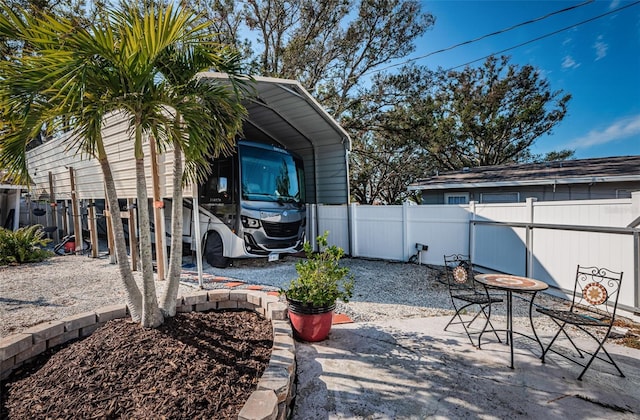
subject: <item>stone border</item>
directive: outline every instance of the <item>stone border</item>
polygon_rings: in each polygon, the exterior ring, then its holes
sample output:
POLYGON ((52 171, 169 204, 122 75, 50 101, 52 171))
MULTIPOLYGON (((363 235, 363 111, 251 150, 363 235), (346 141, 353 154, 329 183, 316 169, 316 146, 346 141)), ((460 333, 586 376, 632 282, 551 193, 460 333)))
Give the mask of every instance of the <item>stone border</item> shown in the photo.
MULTIPOLYGON (((239 413, 238 420, 283 420, 288 417, 290 405, 294 396, 295 360, 295 343, 292 330, 287 317, 287 305, 274 296, 270 296, 263 292, 247 290, 224 290, 219 289, 199 292, 178 298, 176 312, 183 312, 236 309, 249 309, 270 320, 273 327, 273 347, 270 361, 258 383, 257 388, 251 395, 239 413)), ((29 328, 20 333, 8 336, 0 339, 0 380, 5 380, 17 368, 47 350, 71 340, 86 337, 110 320, 127 317, 128 313, 126 305, 113 305, 100 308, 93 312, 87 312, 40 324, 29 328)))

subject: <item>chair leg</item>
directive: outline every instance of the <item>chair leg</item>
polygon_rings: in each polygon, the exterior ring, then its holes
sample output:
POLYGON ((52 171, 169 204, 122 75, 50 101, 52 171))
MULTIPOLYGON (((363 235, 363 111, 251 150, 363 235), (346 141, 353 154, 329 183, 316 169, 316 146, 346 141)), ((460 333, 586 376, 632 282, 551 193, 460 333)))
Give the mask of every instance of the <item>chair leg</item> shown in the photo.
MULTIPOLYGON (((594 360, 597 358, 614 366, 622 378, 625 376, 617 364, 613 359, 604 346, 605 341, 608 337, 608 332, 602 340, 599 340, 594 334, 578 325, 575 326, 577 327, 588 335, 599 344, 597 348, 593 353, 583 351, 587 353, 591 356, 587 363, 583 364, 572 358, 564 354, 554 351, 561 356, 583 367, 583 368, 577 379, 581 381, 583 376, 586 372, 594 360), (608 360, 597 355, 602 349, 608 360)), ((565 330, 566 323, 561 324, 554 320, 560 328, 555 335, 542 354, 541 359, 542 363, 544 363, 546 354, 551 348, 556 339, 557 339, 562 331, 576 350, 580 357, 584 358, 583 352, 576 345, 565 330)))
POLYGON ((611 362, 612 365, 616 368, 619 373, 621 377, 626 377, 610 355, 609 354, 604 346, 604 340, 600 346, 602 350, 606 355, 611 362))
POLYGON ((598 340, 596 336, 592 333, 584 328, 579 328, 586 333, 598 343, 598 347, 591 355, 591 357, 584 367, 577 379, 580 380, 584 374, 590 366, 596 357, 597 358, 605 362, 607 362, 604 358, 597 356, 601 349, 608 358, 608 362, 614 366, 620 375, 622 377, 626 377, 610 355, 604 346, 604 344, 607 339, 609 335, 609 331, 602 340, 603 341, 598 340))
MULTIPOLYGON (((489 311, 489 316, 485 311, 485 309, 490 305, 486 305, 482 307, 482 312, 486 319, 485 327, 484 325, 482 332, 486 331, 486 328, 488 324, 491 328, 499 343, 503 343, 502 342, 495 328, 491 322, 490 319, 490 313, 489 311)), ((480 348, 480 339, 479 337, 478 348, 480 348)))
MULTIPOLYGON (((471 323, 463 320, 460 314, 460 312, 468 307, 474 305, 472 304, 468 304, 464 306, 463 306, 456 310, 456 312, 445 327, 444 330, 447 331, 447 329, 450 325, 455 324, 461 324, 463 327, 472 345, 476 346, 475 345, 467 328, 467 324, 471 323), (459 320, 459 322, 453 322, 456 318, 456 316, 459 320)), ((454 310, 456 307, 454 303, 454 305, 454 310)))
MULTIPOLYGON (((580 358, 584 358, 584 354, 583 353, 575 343, 571 337, 569 335, 564 328, 568 324, 564 322, 561 326, 557 321, 556 323, 559 327, 560 325, 560 330, 572 345, 578 354, 580 358)), ((595 339, 594 340, 598 341, 595 337, 591 336, 595 339)), ((588 331, 584 331, 587 333, 588 335, 588 331)))
POLYGON ((563 327, 560 327, 560 328, 554 336, 550 342, 547 346, 542 353, 541 358, 542 363, 545 363, 545 357, 547 353, 550 349, 553 344, 563 329, 563 327))
MULTIPOLYGON (((486 305, 481 308, 470 321, 464 321, 461 316, 461 312, 465 309, 471 306, 476 305, 475 303, 469 303, 459 308, 456 307, 455 303, 453 303, 454 309, 456 309, 456 313, 452 317, 447 324, 444 329, 446 332, 450 325, 457 324, 461 324, 463 327, 472 345, 476 346, 470 333, 468 327, 479 317, 481 313, 485 316, 494 333, 500 342, 501 342, 493 326, 490 322, 488 317, 485 311, 486 305), (454 322, 457 316, 460 322, 454 322)), ((486 323, 480 334, 480 337, 486 329, 487 324, 486 323)), ((480 347, 480 343, 478 343, 478 348, 480 347)))
POLYGON ((460 312, 466 308, 472 305, 473 304, 468 304, 459 308, 459 310, 454 302, 453 304, 454 310, 456 310, 455 314, 452 317, 444 328, 445 332, 449 326, 453 324, 457 324, 459 322, 453 323, 454 320, 457 316, 460 320, 459 324, 464 322, 461 317, 460 312))

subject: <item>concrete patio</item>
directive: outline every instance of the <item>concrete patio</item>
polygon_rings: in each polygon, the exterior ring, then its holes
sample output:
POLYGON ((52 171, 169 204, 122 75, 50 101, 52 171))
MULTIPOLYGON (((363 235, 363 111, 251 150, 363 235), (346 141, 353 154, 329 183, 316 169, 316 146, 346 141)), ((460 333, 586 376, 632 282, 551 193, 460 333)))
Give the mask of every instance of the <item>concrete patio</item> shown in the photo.
MULTIPOLYGON (((488 336, 480 351, 473 347, 460 327, 448 332, 442 331, 449 317, 429 317, 376 322, 334 325, 328 339, 318 343, 297 343, 297 386, 293 420, 332 419, 514 418, 575 419, 637 419, 640 415, 640 350, 608 344, 607 349, 627 377, 620 377, 612 366, 596 360, 580 382, 576 379, 583 368, 551 353, 543 365, 539 359, 540 347, 532 340, 515 337, 515 368, 509 369, 509 347, 488 336)), ((542 332, 542 340, 545 344, 550 338, 547 332, 542 332)))

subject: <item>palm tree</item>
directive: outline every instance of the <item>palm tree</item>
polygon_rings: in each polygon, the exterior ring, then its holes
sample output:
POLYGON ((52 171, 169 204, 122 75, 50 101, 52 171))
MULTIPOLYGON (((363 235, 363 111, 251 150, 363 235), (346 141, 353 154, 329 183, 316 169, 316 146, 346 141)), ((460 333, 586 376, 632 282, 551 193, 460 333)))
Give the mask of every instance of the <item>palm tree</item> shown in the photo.
MULTIPOLYGON (((0 18, 0 33, 8 39, 23 41, 30 51, 6 61, 0 62, 0 110, 4 128, 0 132, 0 165, 19 182, 28 185, 29 181, 25 154, 28 144, 44 130, 48 132, 60 131, 69 133, 75 147, 80 151, 96 158, 103 172, 108 205, 112 209, 119 209, 115 185, 101 135, 101 123, 105 115, 114 109, 113 104, 106 99, 116 76, 106 62, 94 60, 95 55, 113 48, 113 33, 108 25, 86 29, 76 27, 71 21, 46 14, 36 18, 22 10, 16 13, 3 3, 0 18), (91 31, 102 34, 100 38, 91 37, 91 31)), ((128 261, 124 232, 119 211, 112 211, 116 258, 124 287, 127 293, 126 302, 133 320, 141 321, 142 297, 133 277, 128 261)))
POLYGON ((174 316, 182 263, 182 249, 183 193, 182 186, 188 183, 199 185, 210 171, 209 159, 230 153, 235 140, 236 133, 240 130, 245 110, 238 100, 246 88, 245 79, 239 78, 239 53, 226 47, 213 44, 214 52, 199 45, 192 49, 168 50, 165 58, 160 65, 160 69, 175 101, 172 105, 176 132, 172 137, 172 147, 174 156, 171 228, 171 249, 168 276, 168 284, 160 301, 160 306, 165 316, 174 316), (214 82, 198 79, 196 74, 214 67, 228 75, 234 90, 214 82), (183 150, 187 166, 186 172, 183 167, 183 150), (209 116, 203 121, 202 114, 209 116))
MULTIPOLYGON (((137 313, 143 326, 156 327, 164 321, 157 300, 152 268, 150 228, 143 146, 144 135, 153 134, 161 144, 172 143, 187 144, 188 134, 198 132, 191 125, 201 121, 201 128, 219 124, 208 122, 207 114, 184 111, 198 108, 201 99, 176 101, 176 90, 164 81, 160 68, 171 52, 198 45, 213 55, 218 50, 211 50, 211 45, 204 42, 205 26, 196 24, 194 15, 186 10, 176 9, 170 6, 148 6, 141 11, 131 7, 108 13, 89 29, 76 28, 67 20, 45 15, 42 19, 31 19, 25 14, 19 18, 0 19, 0 34, 20 37, 28 45, 34 46, 38 54, 16 58, 17 66, 1 66, 1 98, 10 98, 18 104, 1 108, 8 110, 3 116, 3 120, 17 121, 13 130, 24 143, 44 126, 54 127, 60 121, 66 122, 65 127, 72 128, 77 148, 99 159, 105 178, 114 188, 106 192, 111 207, 117 209, 117 199, 100 132, 103 117, 117 111, 128 120, 133 133, 137 181, 136 185, 140 228, 140 250, 143 276, 142 295, 134 282, 126 287, 133 313, 137 313), (25 87, 25 92, 19 92, 13 85, 14 81, 25 87), (170 115, 172 109, 181 110, 182 118, 170 115), (28 71, 20 76, 18 68, 25 66, 28 71)), ((206 153, 215 149, 208 134, 193 139, 203 139, 208 148, 201 149, 206 153)), ((24 149, 1 147, 0 158, 7 153, 24 153, 24 149)), ((121 243, 125 258, 118 253, 119 265, 128 267, 122 234, 121 243)), ((241 108, 236 107, 237 119, 242 118, 241 108)), ((226 124, 224 128, 232 128, 235 124, 226 124)), ((222 138, 218 130, 217 139, 222 138)))

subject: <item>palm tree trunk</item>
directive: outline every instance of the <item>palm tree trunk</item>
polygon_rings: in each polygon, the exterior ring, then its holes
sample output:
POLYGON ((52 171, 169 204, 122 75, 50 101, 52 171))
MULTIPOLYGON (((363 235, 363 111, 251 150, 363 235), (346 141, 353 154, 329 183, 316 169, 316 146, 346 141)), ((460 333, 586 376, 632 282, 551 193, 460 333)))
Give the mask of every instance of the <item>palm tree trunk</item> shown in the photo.
POLYGON ((114 234, 114 244, 118 267, 126 293, 126 304, 133 320, 137 322, 141 322, 142 306, 142 295, 133 277, 133 274, 128 259, 123 226, 120 214, 118 200, 114 180, 109 163, 104 152, 104 148, 100 144, 98 160, 102 170, 104 179, 107 199, 108 201, 114 234))
POLYGON ((174 141, 174 157, 173 180, 171 232, 171 246, 168 279, 168 284, 161 299, 161 309, 165 317, 173 317, 176 313, 176 304, 182 267, 182 245, 183 223, 183 205, 182 182, 183 166, 181 149, 178 141, 174 141))
MULTIPOLYGON (((142 318, 141 325, 147 328, 155 328, 163 323, 163 317, 158 305, 154 279, 151 249, 150 221, 146 178, 144 170, 144 155, 142 151, 142 137, 140 125, 138 123, 136 127, 135 151, 136 163, 136 185, 139 225, 140 242, 139 242, 143 281, 142 318)), ((155 246, 162 246, 160 243, 155 246)))

